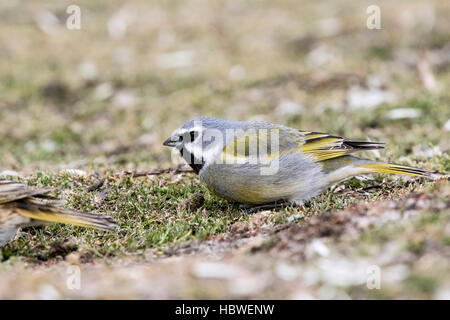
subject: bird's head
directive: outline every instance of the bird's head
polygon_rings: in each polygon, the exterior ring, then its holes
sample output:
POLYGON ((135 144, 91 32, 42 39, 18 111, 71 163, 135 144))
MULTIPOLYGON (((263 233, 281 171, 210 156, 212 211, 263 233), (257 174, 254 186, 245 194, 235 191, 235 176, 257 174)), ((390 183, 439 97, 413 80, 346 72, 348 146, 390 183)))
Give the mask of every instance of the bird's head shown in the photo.
POLYGON ((199 117, 185 122, 182 126, 175 130, 171 136, 166 140, 164 141, 163 145, 178 149, 183 157, 188 163, 197 173, 202 168, 204 164, 212 163, 219 152, 220 153, 226 144, 226 129, 231 127, 236 122, 207 117, 199 117))

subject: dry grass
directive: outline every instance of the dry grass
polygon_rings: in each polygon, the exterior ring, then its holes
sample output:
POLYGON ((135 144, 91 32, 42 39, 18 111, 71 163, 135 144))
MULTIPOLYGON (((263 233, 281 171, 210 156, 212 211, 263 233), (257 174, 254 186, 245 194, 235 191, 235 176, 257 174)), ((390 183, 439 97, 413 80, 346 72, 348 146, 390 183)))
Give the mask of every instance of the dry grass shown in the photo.
POLYGON ((262 119, 303 129, 325 131, 344 136, 388 142, 386 151, 365 156, 446 172, 450 172, 450 96, 447 88, 450 84, 450 7, 447 1, 380 1, 383 30, 366 29, 367 4, 356 0, 342 3, 285 0, 281 1, 168 1, 164 2, 78 1, 82 14, 82 29, 74 32, 65 28, 67 0, 50 3, 42 0, 31 2, 4 2, 0 6, 0 170, 15 171, 30 184, 55 187, 55 194, 67 199, 70 207, 100 211, 115 217, 121 225, 117 235, 64 226, 27 229, 17 239, 0 250, 0 297, 119 297, 164 298, 233 297, 290 298, 309 297, 396 298, 436 298, 448 296, 449 205, 448 182, 435 183, 378 176, 373 180, 350 180, 316 198, 308 207, 291 208, 249 217, 237 206, 212 195, 193 174, 165 174, 153 177, 116 176, 116 172, 173 166, 170 153, 160 144, 179 124, 198 115, 208 115, 237 120, 262 119), (409 205, 415 216, 393 221, 387 227, 376 214, 374 223, 354 232, 358 238, 342 236, 352 232, 353 220, 342 220, 335 238, 333 224, 319 217, 352 213, 366 217, 368 211, 404 212, 409 205), (326 267, 335 263, 345 270, 365 267, 367 262, 378 265, 389 275, 381 290, 369 290, 359 282, 336 283, 333 279, 345 277, 326 267), (235 279, 206 279, 195 269, 222 268, 222 264, 197 266, 200 262, 219 258, 224 265, 237 269, 235 279), (64 271, 69 264, 82 264, 84 282, 80 291, 67 290, 64 271), (331 252, 326 258, 315 253, 321 242, 331 252), (117 296, 108 293, 122 281, 123 295, 117 296), (319 266, 326 269, 314 279, 308 271, 319 266), (94 192, 87 189, 103 178, 106 182, 94 192), (137 278, 148 280, 148 290, 141 290, 137 278), (434 204, 420 208, 421 199, 427 199, 434 204), (59 276, 50 280, 48 270, 60 272, 59 276), (82 176, 66 169, 83 170, 82 176), (307 281, 318 278, 310 288, 307 281), (240 292, 247 286, 255 291, 240 292), (330 227, 330 235, 320 233, 330 227))

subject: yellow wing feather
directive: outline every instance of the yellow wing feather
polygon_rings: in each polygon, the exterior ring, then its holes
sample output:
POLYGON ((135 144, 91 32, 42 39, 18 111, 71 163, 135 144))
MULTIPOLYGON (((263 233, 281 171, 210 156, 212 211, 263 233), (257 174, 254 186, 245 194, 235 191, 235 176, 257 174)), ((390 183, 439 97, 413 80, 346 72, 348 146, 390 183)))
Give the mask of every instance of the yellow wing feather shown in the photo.
POLYGON ((28 198, 17 204, 16 211, 24 216, 38 221, 45 222, 70 224, 85 227, 89 227, 109 231, 114 230, 117 224, 112 218, 99 214, 88 212, 83 212, 56 207, 49 203, 32 198, 28 198))
MULTIPOLYGON (((320 132, 304 131, 297 131, 286 135, 280 134, 280 139, 287 138, 292 142, 296 143, 298 147, 278 150, 272 150, 270 138, 270 134, 261 136, 260 132, 256 132, 235 137, 222 151, 222 157, 223 163, 229 163, 237 161, 244 160, 250 156, 254 156, 264 154, 270 158, 274 158, 289 152, 300 152, 311 155, 317 161, 323 161, 348 155, 357 151, 385 148, 382 143, 367 141, 347 140, 341 137, 320 132), (254 145, 252 150, 249 145, 254 145), (265 150, 258 150, 261 148, 265 150)), ((290 141, 280 141, 279 146, 287 146, 290 141)))
POLYGON ((358 151, 384 148, 383 144, 375 142, 365 141, 347 140, 341 137, 317 132, 304 132, 300 132, 305 135, 305 141, 301 148, 303 153, 312 155, 316 161, 323 161, 348 155, 354 152, 358 151))

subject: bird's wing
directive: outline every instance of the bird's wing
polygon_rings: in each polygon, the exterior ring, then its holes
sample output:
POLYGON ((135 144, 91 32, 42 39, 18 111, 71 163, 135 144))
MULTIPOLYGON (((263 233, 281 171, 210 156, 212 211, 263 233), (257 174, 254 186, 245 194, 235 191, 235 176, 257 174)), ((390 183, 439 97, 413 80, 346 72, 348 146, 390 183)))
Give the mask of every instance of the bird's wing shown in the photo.
POLYGON ((113 218, 93 212, 84 212, 62 208, 58 206, 55 206, 56 201, 47 201, 38 198, 30 197, 17 202, 15 210, 19 212, 23 216, 42 222, 60 223, 69 224, 85 227, 89 227, 108 231, 112 231, 116 228, 117 224, 113 218))
POLYGON ((265 149, 269 158, 280 156, 282 154, 293 152, 301 152, 312 156, 315 161, 323 161, 348 155, 354 152, 367 150, 380 149, 384 149, 384 143, 345 139, 341 137, 320 132, 290 130, 290 128, 281 128, 281 133, 276 137, 278 144, 276 148, 269 129, 267 133, 258 131, 237 136, 224 147, 222 153, 222 157, 231 157, 231 159, 244 159, 256 154, 260 155, 265 149))
POLYGON ((116 222, 110 217, 95 213, 87 212, 83 212, 61 208, 61 201, 47 194, 51 189, 36 188, 30 187, 24 184, 6 180, 0 180, 0 210, 2 205, 11 209, 11 208, 22 216, 41 222, 63 223, 76 225, 86 227, 91 227, 103 230, 112 231, 116 226, 116 222))
POLYGON ((241 134, 238 134, 223 148, 221 156, 224 163, 235 163, 229 161, 240 160, 244 160, 250 157, 260 156, 267 156, 268 158, 272 158, 276 157, 289 148, 293 150, 298 147, 298 143, 294 138, 294 136, 288 136, 279 132, 281 131, 272 131, 266 128, 260 128, 257 130, 247 130, 241 134))
POLYGON ((367 150, 380 149, 384 149, 384 143, 356 140, 345 139, 342 137, 319 132, 303 131, 299 131, 304 137, 304 141, 300 148, 303 153, 312 155, 316 161, 322 161, 340 157, 348 155, 354 152, 367 150))
POLYGON ((2 204, 34 196, 43 196, 47 193, 51 191, 51 189, 36 188, 30 187, 25 184, 7 180, 0 180, 0 204, 2 204))

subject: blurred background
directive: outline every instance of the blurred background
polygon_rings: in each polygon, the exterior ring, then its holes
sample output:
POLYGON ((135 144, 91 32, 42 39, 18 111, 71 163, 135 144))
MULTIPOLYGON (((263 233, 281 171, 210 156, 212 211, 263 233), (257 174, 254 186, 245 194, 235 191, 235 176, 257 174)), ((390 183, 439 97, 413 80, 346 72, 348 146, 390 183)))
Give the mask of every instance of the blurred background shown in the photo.
POLYGON ((367 22, 371 14, 366 11, 373 1, 272 1, 202 0, 180 1, 35 1, 2 0, 0 7, 0 168, 24 172, 59 167, 78 167, 143 168, 170 165, 170 153, 160 144, 180 123, 197 116, 206 115, 239 120, 268 120, 303 129, 325 131, 358 138, 367 138, 389 142, 390 148, 379 157, 411 163, 426 161, 425 167, 444 170, 448 167, 448 158, 436 158, 449 151, 450 94, 447 89, 450 81, 450 4, 447 0, 424 1, 377 1, 381 16, 381 29, 368 29, 367 22), (66 25, 70 14, 66 10, 73 3, 81 9, 80 30, 70 30, 66 25))
POLYGON ((292 299, 309 298, 423 298, 450 299, 450 208, 448 184, 385 177, 352 179, 320 195, 310 206, 248 215, 232 204, 211 194, 193 175, 166 174, 160 177, 134 178, 117 175, 116 171, 174 166, 170 152, 161 144, 182 122, 203 115, 239 120, 266 120, 305 130, 324 131, 353 138, 387 142, 388 149, 365 156, 450 173, 450 0, 344 1, 290 0, 192 0, 186 1, 0 0, 0 176, 27 177, 27 184, 50 187, 73 208, 98 211, 118 219, 121 230, 112 234, 59 225, 24 230, 19 237, 0 250, 0 297, 5 298, 288 298, 292 299), (382 290, 367 290, 366 265, 382 266, 382 290), (81 290, 72 290, 67 285, 67 266, 80 265, 83 279, 81 290), (372 5, 380 8, 380 29, 367 28, 376 22, 372 5), (75 13, 67 8, 79 8, 79 30, 75 13))

